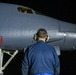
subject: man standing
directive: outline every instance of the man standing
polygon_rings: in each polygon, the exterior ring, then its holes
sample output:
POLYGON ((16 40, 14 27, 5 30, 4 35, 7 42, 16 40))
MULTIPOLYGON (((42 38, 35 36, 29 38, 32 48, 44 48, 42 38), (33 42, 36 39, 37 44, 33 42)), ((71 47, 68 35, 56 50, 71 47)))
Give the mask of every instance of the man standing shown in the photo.
POLYGON ((60 73, 60 64, 58 56, 54 48, 54 47, 51 46, 45 43, 47 40, 48 42, 48 38, 47 31, 45 29, 41 28, 40 28, 35 35, 34 38, 37 42, 34 44, 28 47, 25 52, 24 57, 22 61, 22 75, 59 75, 60 73))

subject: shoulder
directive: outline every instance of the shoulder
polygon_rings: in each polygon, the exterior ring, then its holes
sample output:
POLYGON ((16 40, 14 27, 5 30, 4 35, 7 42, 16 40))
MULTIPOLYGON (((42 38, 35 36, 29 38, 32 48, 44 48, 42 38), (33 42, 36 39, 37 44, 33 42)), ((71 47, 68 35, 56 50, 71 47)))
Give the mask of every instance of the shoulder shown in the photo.
POLYGON ((46 44, 49 49, 53 52, 55 52, 56 51, 54 47, 54 46, 47 44, 46 44))
POLYGON ((29 50, 33 48, 35 48, 33 47, 37 44, 36 43, 29 45, 27 48, 27 50, 29 50))
POLYGON ((53 49, 55 48, 51 45, 47 44, 46 44, 47 47, 53 49))

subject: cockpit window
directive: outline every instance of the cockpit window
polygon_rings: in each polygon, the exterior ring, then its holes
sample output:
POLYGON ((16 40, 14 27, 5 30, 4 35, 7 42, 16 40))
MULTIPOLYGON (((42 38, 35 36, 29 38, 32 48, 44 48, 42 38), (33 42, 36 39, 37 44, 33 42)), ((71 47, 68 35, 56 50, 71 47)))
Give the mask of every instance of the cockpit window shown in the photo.
POLYGON ((18 7, 18 11, 22 13, 29 13, 33 14, 32 10, 30 8, 24 7, 18 7))
POLYGON ((41 15, 48 16, 44 14, 39 12, 35 11, 36 14, 41 15))

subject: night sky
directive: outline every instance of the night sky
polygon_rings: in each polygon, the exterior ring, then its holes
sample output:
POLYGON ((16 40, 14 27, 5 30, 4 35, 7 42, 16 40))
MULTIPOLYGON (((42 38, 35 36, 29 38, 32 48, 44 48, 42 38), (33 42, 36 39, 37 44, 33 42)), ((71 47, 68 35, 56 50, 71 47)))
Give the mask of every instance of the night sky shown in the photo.
MULTIPOLYGON (((64 21, 72 23, 75 23, 76 25, 76 4, 73 0, 69 1, 63 0, 8 0, 10 1, 6 0, 0 0, 0 2, 5 2, 15 4, 23 5, 31 8, 37 11, 47 15, 53 18, 54 18, 64 21)), ((61 67, 61 71, 60 75, 76 75, 76 51, 61 51, 61 55, 59 56, 60 60, 61 67)), ((4 75, 21 75, 21 63, 23 55, 23 53, 18 53, 14 59, 12 61, 7 67, 4 71, 4 75)), ((7 55, 4 56, 7 57, 7 58, 4 58, 5 62, 6 61, 8 57, 7 55)))

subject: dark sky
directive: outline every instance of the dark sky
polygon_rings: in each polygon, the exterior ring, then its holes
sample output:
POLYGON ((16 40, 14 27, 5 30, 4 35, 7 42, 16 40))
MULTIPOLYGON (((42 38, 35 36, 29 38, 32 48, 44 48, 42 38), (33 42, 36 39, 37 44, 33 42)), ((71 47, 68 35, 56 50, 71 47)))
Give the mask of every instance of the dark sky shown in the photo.
POLYGON ((0 0, 0 2, 5 2, 9 3, 18 4, 22 5, 27 6, 34 9, 35 10, 45 14, 51 17, 61 20, 73 23, 76 23, 76 5, 75 1, 71 0, 70 1, 68 0, 69 1, 65 0, 0 0))

